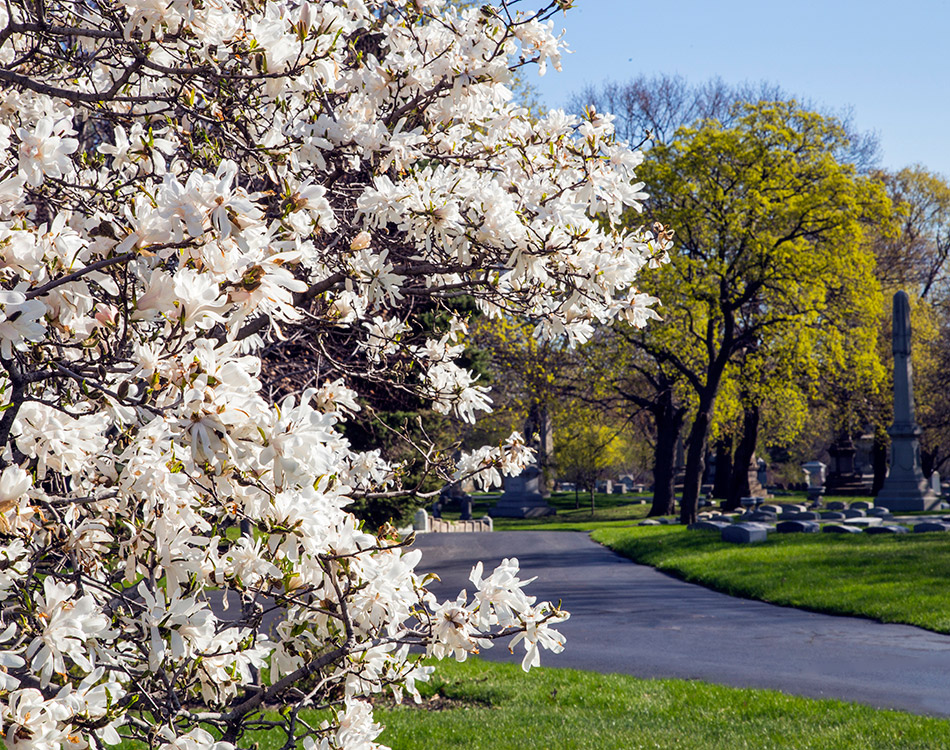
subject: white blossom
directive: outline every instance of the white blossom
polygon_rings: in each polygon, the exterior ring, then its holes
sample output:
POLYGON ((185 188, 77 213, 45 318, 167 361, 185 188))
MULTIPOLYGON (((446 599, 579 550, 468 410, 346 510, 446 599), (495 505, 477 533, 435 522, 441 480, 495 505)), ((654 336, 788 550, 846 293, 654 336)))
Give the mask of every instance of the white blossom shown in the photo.
MULTIPOLYGON (((635 175, 643 156, 619 140, 607 114, 529 116, 509 90, 512 65, 559 66, 565 43, 553 32, 554 7, 537 13, 509 3, 506 12, 437 0, 236 3, 232 0, 104 0, 85 4, 14 5, 17 17, 0 44, 0 61, 11 76, 0 92, 0 149, 12 160, 0 178, 0 455, 0 602, 0 718, 8 745, 18 750, 76 750, 129 740, 173 750, 229 750, 249 744, 243 728, 275 703, 313 690, 313 702, 335 704, 303 744, 309 750, 376 749, 379 730, 368 698, 383 689, 419 698, 416 683, 429 678, 419 653, 464 660, 506 633, 525 648, 523 667, 537 665, 541 649, 561 650, 565 639, 554 629, 567 615, 529 595, 513 557, 487 575, 479 565, 472 573, 473 594, 439 603, 416 571, 421 553, 403 547, 390 526, 374 531, 353 515, 354 504, 412 491, 413 467, 363 437, 380 400, 405 398, 467 424, 491 408, 487 388, 464 364, 467 326, 451 301, 466 295, 483 315, 529 317, 538 337, 579 343, 612 319, 647 324, 658 302, 637 289, 638 272, 666 261, 669 233, 624 229, 625 212, 641 210, 647 189, 635 175)), ((534 458, 521 435, 458 454, 394 428, 429 476, 491 487, 526 467, 534 458)))

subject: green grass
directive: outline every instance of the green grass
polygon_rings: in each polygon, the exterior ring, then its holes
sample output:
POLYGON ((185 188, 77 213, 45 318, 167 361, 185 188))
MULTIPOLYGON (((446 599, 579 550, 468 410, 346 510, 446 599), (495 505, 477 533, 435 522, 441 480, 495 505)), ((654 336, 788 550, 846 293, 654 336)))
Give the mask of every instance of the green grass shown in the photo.
POLYGON ((950 721, 880 710, 833 700, 810 700, 764 690, 737 689, 679 680, 643 680, 621 675, 603 675, 564 669, 540 669, 524 675, 517 666, 473 661, 462 664, 441 663, 426 694, 431 696, 421 707, 403 706, 377 711, 377 720, 388 727, 378 740, 396 750, 417 750, 422 747, 461 748, 468 750, 511 750, 515 748, 609 750, 632 750, 639 748, 735 749, 742 748, 853 748, 857 749, 940 748, 950 747, 950 721))
MULTIPOLYGON (((573 492, 554 492, 548 502, 558 512, 553 516, 530 519, 496 518, 493 525, 495 530, 589 531, 595 529, 629 525, 645 518, 650 508, 651 496, 647 493, 617 495, 600 493, 595 494, 595 513, 591 515, 589 494, 579 493, 579 508, 575 508, 575 496, 573 492)), ((488 514, 489 509, 497 502, 499 494, 474 495, 473 516, 477 518, 488 514)), ((443 518, 455 520, 459 517, 458 510, 443 512, 443 518)))
POLYGON ((950 534, 862 535, 804 534, 770 535, 766 542, 753 545, 735 545, 722 542, 717 532, 689 531, 681 526, 599 529, 592 534, 593 539, 634 560, 677 575, 683 579, 735 595, 822 612, 863 616, 885 622, 906 623, 943 633, 950 633, 950 534))

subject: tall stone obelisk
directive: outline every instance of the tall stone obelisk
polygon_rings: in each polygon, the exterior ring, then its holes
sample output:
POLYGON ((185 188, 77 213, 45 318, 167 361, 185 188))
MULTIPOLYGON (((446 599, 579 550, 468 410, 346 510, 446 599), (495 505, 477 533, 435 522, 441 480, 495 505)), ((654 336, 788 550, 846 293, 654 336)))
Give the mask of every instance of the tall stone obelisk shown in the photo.
POLYGON ((936 506, 939 500, 931 489, 922 472, 920 456, 919 439, 921 431, 915 420, 911 356, 911 329, 909 300, 905 291, 898 291, 894 296, 893 309, 894 399, 894 421, 888 432, 891 437, 890 469, 881 491, 875 500, 876 505, 897 511, 928 510, 936 506))

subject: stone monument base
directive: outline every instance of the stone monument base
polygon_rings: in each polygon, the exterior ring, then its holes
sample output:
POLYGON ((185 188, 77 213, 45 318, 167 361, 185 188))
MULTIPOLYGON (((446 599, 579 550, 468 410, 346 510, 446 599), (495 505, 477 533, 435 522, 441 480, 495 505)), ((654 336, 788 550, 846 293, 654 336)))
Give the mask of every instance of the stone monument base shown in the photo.
POLYGON ((531 518, 552 515, 556 513, 555 509, 548 504, 540 491, 541 473, 537 466, 529 466, 518 476, 504 478, 504 492, 495 505, 489 510, 489 514, 494 517, 531 518))
POLYGON ((523 495, 506 498, 503 494, 494 506, 488 510, 490 516, 495 517, 526 518, 542 517, 556 514, 556 510, 545 502, 544 498, 538 495, 537 499, 523 495))
POLYGON ((838 475, 832 474, 828 476, 825 485, 825 494, 830 495, 855 496, 865 496, 869 494, 871 489, 870 484, 866 483, 863 476, 859 474, 845 475, 838 475))
POLYGON ((885 508, 892 511, 915 511, 932 510, 938 507, 940 499, 924 482, 920 483, 907 483, 907 487, 887 483, 875 499, 875 506, 885 508))

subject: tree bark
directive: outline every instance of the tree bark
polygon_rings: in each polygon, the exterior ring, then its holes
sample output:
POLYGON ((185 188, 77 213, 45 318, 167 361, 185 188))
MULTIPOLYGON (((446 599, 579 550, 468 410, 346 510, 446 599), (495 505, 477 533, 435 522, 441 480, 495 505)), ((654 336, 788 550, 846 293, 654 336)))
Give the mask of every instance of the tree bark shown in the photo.
POLYGON ((687 454, 682 496, 680 503, 680 521, 686 525, 696 521, 698 510, 698 504, 705 461, 706 441, 722 374, 723 366, 711 368, 706 385, 700 392, 698 408, 686 442, 687 454))
POLYGON ((749 468, 755 451, 758 434, 759 420, 759 410, 757 405, 745 407, 743 419, 743 431, 742 436, 736 448, 729 491, 726 502, 723 507, 730 510, 738 508, 743 497, 747 497, 752 493, 749 481, 749 468))
POLYGON ((696 521, 698 510, 698 503, 704 466, 705 443, 710 419, 710 411, 701 411, 697 414, 689 433, 686 446, 687 454, 683 490, 680 505, 680 521, 684 524, 690 524, 696 521))
POLYGON ((676 444, 681 431, 685 413, 684 408, 673 405, 672 394, 664 393, 654 412, 657 434, 654 452, 654 464, 653 468, 654 482, 653 502, 648 516, 672 515, 675 511, 675 468, 674 470, 676 444))
POLYGON ((722 438, 716 442, 715 449, 715 465, 716 469, 713 490, 713 497, 724 500, 728 498, 731 481, 732 471, 732 438, 722 438))

